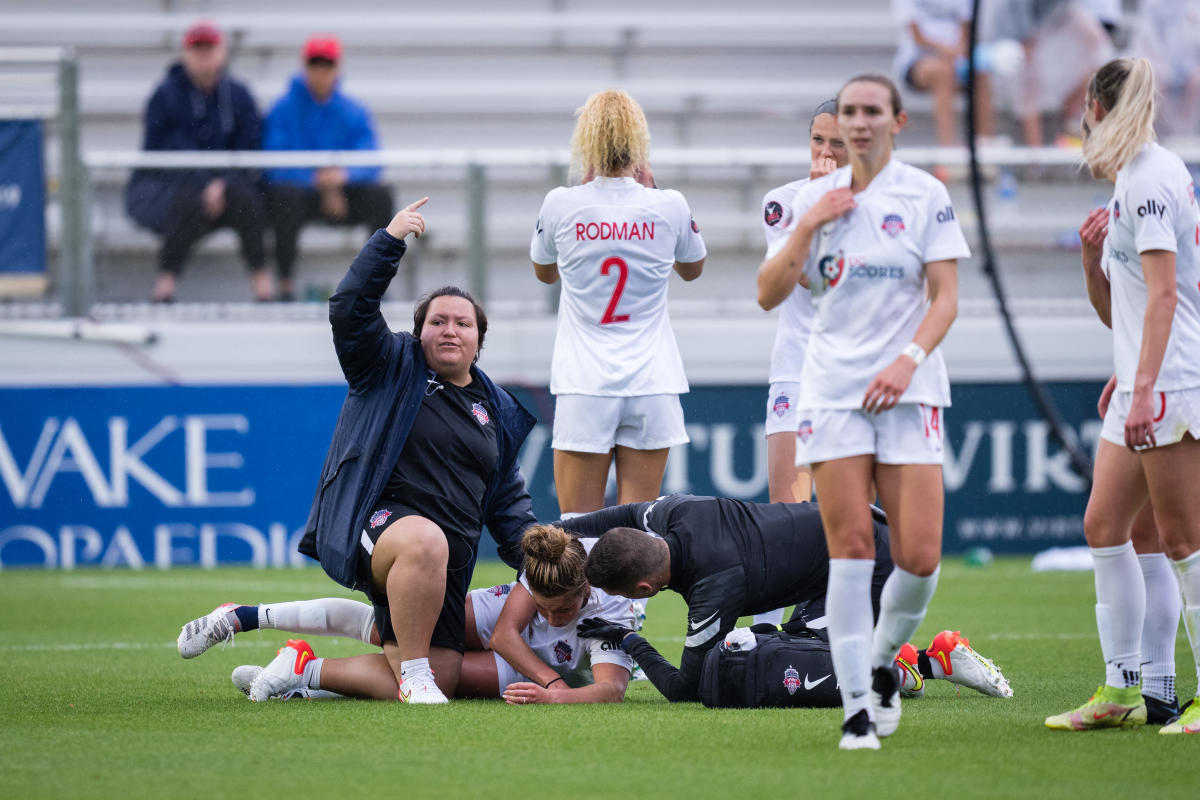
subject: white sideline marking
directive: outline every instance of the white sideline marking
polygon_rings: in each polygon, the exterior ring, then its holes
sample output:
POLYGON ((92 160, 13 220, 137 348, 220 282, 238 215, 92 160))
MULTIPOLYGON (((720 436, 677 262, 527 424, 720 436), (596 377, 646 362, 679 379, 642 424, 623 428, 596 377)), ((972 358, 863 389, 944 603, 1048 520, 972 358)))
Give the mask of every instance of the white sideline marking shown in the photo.
MULTIPOLYGON (((12 645, 0 645, 0 652, 40 652, 44 651, 59 652, 66 652, 100 650, 130 650, 176 648, 176 642, 157 643, 141 642, 94 642, 92 643, 67 643, 12 645)), ((239 643, 239 646, 260 647, 278 647, 278 642, 264 640, 260 641, 247 641, 239 643)))
POLYGON ((352 597, 348 590, 322 575, 309 582, 272 583, 259 581, 249 578, 245 580, 222 580, 209 576, 189 578, 168 575, 156 576, 122 577, 75 576, 67 575, 61 577, 59 581, 61 588, 90 590, 105 589, 162 591, 176 589, 199 590, 217 593, 246 593, 260 595, 267 593, 295 593, 313 597, 316 591, 330 597, 352 597))

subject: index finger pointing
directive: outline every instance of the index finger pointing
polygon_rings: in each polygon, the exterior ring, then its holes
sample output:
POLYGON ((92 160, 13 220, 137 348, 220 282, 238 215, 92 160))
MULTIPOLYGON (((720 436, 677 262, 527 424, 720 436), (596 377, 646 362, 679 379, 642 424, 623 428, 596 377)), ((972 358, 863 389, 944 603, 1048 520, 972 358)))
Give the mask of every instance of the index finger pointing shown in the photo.
POLYGON ((405 210, 410 211, 414 211, 425 205, 428 201, 430 197, 426 196, 415 202, 407 206, 405 210))

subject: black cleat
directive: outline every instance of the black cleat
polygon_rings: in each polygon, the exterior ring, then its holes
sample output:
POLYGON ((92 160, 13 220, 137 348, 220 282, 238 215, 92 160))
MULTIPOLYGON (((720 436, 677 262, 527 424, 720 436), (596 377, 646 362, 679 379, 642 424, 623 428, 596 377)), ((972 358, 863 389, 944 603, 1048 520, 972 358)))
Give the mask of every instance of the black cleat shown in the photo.
POLYGON ((1146 724, 1155 725, 1165 725, 1180 715, 1181 709, 1177 699, 1167 702, 1151 696, 1143 694, 1143 699, 1146 707, 1147 715, 1146 724))
POLYGON ((876 750, 880 749, 880 745, 875 729, 875 725, 870 719, 867 711, 863 708, 844 722, 842 727, 843 735, 838 747, 843 750, 871 749, 876 750))

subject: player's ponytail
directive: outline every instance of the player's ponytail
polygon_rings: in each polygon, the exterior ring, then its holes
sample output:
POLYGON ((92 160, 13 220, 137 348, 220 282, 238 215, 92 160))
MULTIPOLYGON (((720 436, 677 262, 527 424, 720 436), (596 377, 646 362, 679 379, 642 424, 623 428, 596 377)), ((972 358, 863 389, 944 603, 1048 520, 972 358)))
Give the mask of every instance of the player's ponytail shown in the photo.
POLYGON ((562 529, 551 525, 534 525, 524 532, 521 544, 524 555, 523 569, 530 589, 543 597, 554 598, 581 593, 588 587, 584 572, 586 553, 580 541, 562 529))
POLYGON ((572 138, 572 170, 580 175, 612 176, 648 161, 650 136, 644 112, 638 103, 626 92, 618 90, 606 90, 592 95, 576 113, 577 122, 572 138))
POLYGON ((1110 61, 1098 70, 1089 83, 1086 103, 1097 101, 1107 114, 1084 137, 1083 148, 1084 159, 1095 176, 1115 179, 1116 173, 1134 157, 1146 143, 1156 139, 1153 125, 1156 112, 1156 94, 1154 73, 1150 62, 1143 58, 1122 58, 1110 61))

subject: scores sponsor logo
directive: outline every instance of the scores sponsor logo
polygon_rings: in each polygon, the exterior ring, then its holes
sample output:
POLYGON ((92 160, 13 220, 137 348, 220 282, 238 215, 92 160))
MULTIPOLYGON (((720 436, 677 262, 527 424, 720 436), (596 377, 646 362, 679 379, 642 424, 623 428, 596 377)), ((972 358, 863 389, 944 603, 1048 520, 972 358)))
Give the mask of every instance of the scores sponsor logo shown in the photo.
POLYGON ((611 240, 626 240, 630 241, 655 240, 655 222, 634 222, 580 222, 575 225, 576 241, 611 240))

